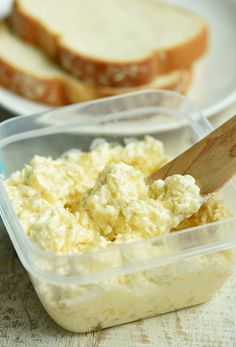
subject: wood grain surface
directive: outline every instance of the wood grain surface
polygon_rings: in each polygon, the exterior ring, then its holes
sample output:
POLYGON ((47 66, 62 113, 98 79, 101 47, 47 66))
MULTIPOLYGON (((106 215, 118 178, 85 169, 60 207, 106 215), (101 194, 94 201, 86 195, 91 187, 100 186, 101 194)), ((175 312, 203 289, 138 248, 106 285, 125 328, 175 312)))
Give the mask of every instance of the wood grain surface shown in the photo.
POLYGON ((235 175, 236 171, 236 114, 234 116, 184 152, 172 160, 148 177, 145 179, 149 184, 158 179, 164 179, 169 176, 176 174, 180 174, 184 175, 188 174, 194 177, 198 186, 199 186, 202 194, 205 195, 217 191, 230 179, 235 175))
MULTIPOLYGON (((208 303, 195 307, 151 318, 98 332, 83 334, 74 334, 66 331, 56 325, 48 316, 38 299, 31 284, 27 274, 20 263, 9 238, 2 224, 0 230, 0 347, 127 347, 236 347, 236 272, 215 297, 208 303)), ((225 117, 214 120, 214 126, 222 123, 225 117)))

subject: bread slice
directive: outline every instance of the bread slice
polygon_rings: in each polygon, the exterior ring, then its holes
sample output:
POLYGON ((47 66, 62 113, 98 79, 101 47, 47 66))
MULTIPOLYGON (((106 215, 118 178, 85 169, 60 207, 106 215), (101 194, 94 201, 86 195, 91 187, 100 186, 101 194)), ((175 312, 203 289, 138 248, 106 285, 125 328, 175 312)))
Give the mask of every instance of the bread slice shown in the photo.
POLYGON ((140 90, 151 89, 163 89, 172 90, 184 94, 186 94, 188 91, 192 81, 192 69, 188 69, 184 70, 177 70, 164 74, 162 74, 155 78, 151 83, 136 87, 113 87, 99 86, 99 96, 101 97, 108 96, 112 96, 136 91, 140 90))
POLYGON ((9 20, 13 29, 24 39, 39 46, 52 58, 56 60, 73 75, 85 81, 99 85, 126 87, 142 85, 149 83, 158 75, 179 69, 188 69, 193 63, 198 58, 207 50, 207 25, 203 19, 189 11, 176 6, 155 0, 71 0, 68 5, 68 0, 15 0, 14 8, 9 20))
POLYGON ((0 85, 4 86, 27 98, 43 103, 54 105, 60 105, 93 99, 98 96, 94 87, 91 88, 84 83, 81 83, 64 72, 47 58, 36 48, 28 44, 23 42, 10 32, 3 23, 0 27, 0 85))
MULTIPOLYGON (((39 50, 35 47, 22 41, 10 32, 3 23, 0 27, 0 85, 4 86, 25 97, 39 102, 54 105, 61 105, 89 100, 105 96, 114 95, 140 89, 138 88, 115 88, 90 85, 85 82, 79 81, 63 71, 53 63, 39 50)), ((148 85, 142 87, 158 89, 172 89, 183 93, 187 91, 190 82, 191 72, 187 70, 177 71, 156 77, 153 82, 148 85)))

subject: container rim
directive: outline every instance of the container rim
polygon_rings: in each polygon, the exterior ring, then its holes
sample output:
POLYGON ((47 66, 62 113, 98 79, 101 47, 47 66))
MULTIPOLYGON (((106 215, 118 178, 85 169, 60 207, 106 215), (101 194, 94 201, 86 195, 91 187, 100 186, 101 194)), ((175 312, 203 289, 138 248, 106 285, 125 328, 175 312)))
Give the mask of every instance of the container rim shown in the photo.
MULTIPOLYGON (((46 127, 29 130, 22 132, 15 132, 9 136, 2 136, 1 132, 3 128, 10 127, 19 128, 21 124, 26 122, 30 119, 34 119, 36 120, 40 117, 53 117, 54 113, 58 115, 64 112, 76 111, 82 113, 77 118, 76 122, 73 122, 73 126, 77 125, 82 126, 87 126, 93 128, 94 126, 106 124, 128 119, 132 120, 132 118, 137 117, 137 112, 144 111, 165 112, 165 114, 175 115, 178 119, 178 124, 176 123, 171 127, 175 128, 183 126, 186 120, 190 120, 192 126, 196 126, 193 121, 194 115, 196 114, 200 114, 198 107, 191 99, 174 91, 154 90, 150 90, 131 92, 116 96, 106 97, 101 99, 60 107, 56 109, 50 109, 44 112, 36 113, 28 115, 24 115, 6 120, 0 123, 0 149, 1 149, 8 144, 18 141, 22 139, 31 138, 35 136, 48 135, 60 132, 61 130, 66 131, 71 128, 71 125, 65 126, 65 123, 60 125, 48 124, 46 127), (139 107, 131 111, 113 112, 108 115, 103 115, 90 118, 88 115, 83 116, 83 111, 85 114, 87 109, 94 105, 110 104, 116 101, 123 100, 134 97, 149 96, 149 95, 169 97, 174 97, 182 102, 184 106, 184 110, 180 111, 176 111, 168 107, 158 106, 153 106, 149 108, 145 105, 143 108, 139 107), (182 116, 185 111, 185 117, 182 116)), ((201 115, 206 123, 210 124, 206 118, 201 115)), ((170 130, 168 128, 160 131, 166 131, 170 130)))
POLYGON ((0 125, 0 129, 4 125, 16 122, 20 119, 22 120, 27 119, 30 117, 36 117, 39 115, 57 113, 61 110, 68 110, 66 111, 74 110, 83 110, 86 106, 90 106, 96 104, 100 104, 108 102, 106 101, 112 102, 115 100, 123 99, 127 97, 134 96, 147 95, 152 94, 170 96, 174 96, 178 98, 184 102, 191 112, 192 108, 194 110, 198 109, 197 105, 189 98, 175 91, 169 90, 163 90, 148 89, 132 92, 124 93, 119 95, 113 96, 104 97, 100 99, 96 99, 79 103, 64 106, 56 108, 51 108, 48 110, 31 114, 22 115, 18 117, 11 118, 1 122, 0 125))

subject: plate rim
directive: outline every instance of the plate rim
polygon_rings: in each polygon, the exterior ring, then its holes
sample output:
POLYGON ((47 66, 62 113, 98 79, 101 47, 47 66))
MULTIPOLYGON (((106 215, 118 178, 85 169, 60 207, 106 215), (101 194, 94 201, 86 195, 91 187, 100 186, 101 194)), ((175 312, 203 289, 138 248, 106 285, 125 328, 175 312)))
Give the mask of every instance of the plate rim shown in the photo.
MULTIPOLYGON (((46 111, 57 107, 54 107, 49 105, 36 103, 38 109, 35 109, 35 111, 27 109, 27 105, 26 106, 26 112, 23 112, 22 108, 24 108, 24 104, 18 108, 17 103, 12 102, 7 102, 4 96, 2 99, 2 92, 1 94, 2 89, 10 95, 11 91, 9 91, 6 89, 2 87, 0 87, 0 106, 10 112, 17 116, 18 115, 28 115, 32 114, 46 111), (42 106, 42 107, 41 111, 39 108, 42 106)), ((229 107, 235 102, 236 102, 236 87, 235 90, 226 97, 225 97, 219 102, 209 107, 201 109, 202 114, 206 117, 211 117, 216 115, 229 107)), ((21 96, 22 102, 26 104, 33 101, 31 101, 21 96)), ((10 96, 10 98, 19 97, 21 97, 20 96, 16 94, 17 95, 10 96)), ((191 100, 196 103, 191 97, 190 98, 191 100)), ((30 106, 34 108, 34 105, 30 106)))

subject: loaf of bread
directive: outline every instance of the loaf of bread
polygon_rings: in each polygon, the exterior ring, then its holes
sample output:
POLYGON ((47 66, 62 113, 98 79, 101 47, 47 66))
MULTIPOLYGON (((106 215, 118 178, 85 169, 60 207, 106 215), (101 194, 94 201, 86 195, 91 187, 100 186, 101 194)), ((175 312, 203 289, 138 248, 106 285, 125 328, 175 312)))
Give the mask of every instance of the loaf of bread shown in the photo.
POLYGON ((143 88, 156 89, 172 89, 184 93, 187 91, 191 77, 191 70, 178 70, 155 78, 150 84, 134 88, 120 88, 91 85, 75 78, 65 72, 47 58, 40 50, 28 43, 22 41, 9 30, 3 22, 0 26, 0 85, 1 85, 29 99, 52 105, 62 105, 89 100, 101 97, 133 91, 143 88))
POLYGON ((206 51, 208 31, 205 21, 199 16, 187 10, 167 3, 153 0, 71 0, 16 0, 9 22, 14 31, 23 39, 37 45, 48 55, 74 76, 88 83, 113 87, 134 87, 152 83, 156 77, 176 70, 186 70, 206 51))

